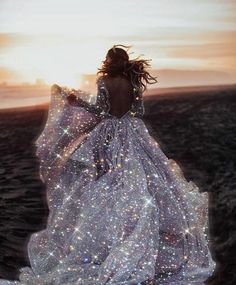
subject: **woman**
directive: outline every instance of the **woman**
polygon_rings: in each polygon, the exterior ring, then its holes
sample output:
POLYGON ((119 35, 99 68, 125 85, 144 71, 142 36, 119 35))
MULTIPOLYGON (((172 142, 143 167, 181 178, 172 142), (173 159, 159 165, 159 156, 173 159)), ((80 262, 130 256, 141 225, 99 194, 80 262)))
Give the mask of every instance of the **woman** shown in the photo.
POLYGON ((115 284, 142 284, 202 285, 207 278, 212 275, 215 265, 208 248, 207 229, 207 193, 201 195, 193 181, 187 182, 176 162, 166 157, 155 140, 150 135, 142 119, 144 108, 142 95, 147 83, 157 82, 146 70, 149 65, 147 60, 130 60, 126 50, 117 46, 109 49, 102 67, 97 74, 101 74, 97 81, 98 91, 95 105, 81 98, 86 94, 82 91, 53 85, 51 102, 46 127, 36 142, 38 156, 40 160, 40 174, 47 187, 47 196, 50 212, 46 228, 31 235, 28 245, 28 253, 31 267, 20 268, 20 281, 10 281, 2 280, 0 284, 65 284, 92 285, 115 284))

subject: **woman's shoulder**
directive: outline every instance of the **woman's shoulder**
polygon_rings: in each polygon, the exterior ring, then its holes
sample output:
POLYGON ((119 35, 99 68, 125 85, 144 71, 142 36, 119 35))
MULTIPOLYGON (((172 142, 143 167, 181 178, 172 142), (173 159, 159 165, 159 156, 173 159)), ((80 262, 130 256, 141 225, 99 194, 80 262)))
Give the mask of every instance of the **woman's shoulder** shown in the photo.
POLYGON ((105 77, 106 76, 102 75, 96 78, 96 83, 99 83, 103 81, 105 77))

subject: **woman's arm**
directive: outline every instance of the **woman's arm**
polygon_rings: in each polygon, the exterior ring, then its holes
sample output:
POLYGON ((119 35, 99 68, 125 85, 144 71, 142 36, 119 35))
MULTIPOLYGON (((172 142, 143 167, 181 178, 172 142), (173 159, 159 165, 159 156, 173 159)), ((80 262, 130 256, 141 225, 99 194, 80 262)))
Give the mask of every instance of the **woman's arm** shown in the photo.
POLYGON ((77 94, 79 93, 78 90, 73 89, 69 89, 63 88, 56 84, 55 83, 52 87, 52 92, 58 93, 65 98, 68 103, 73 106, 77 107, 81 107, 85 109, 90 112, 94 113, 100 116, 104 114, 104 97, 99 90, 99 84, 98 87, 98 92, 97 99, 95 104, 91 104, 80 98, 77 94))
POLYGON ((69 104, 75 106, 82 107, 88 109, 93 105, 91 104, 90 104, 79 97, 78 97, 73 93, 69 93, 67 97, 66 98, 69 104))
POLYGON ((70 93, 69 95, 68 93, 67 99, 68 103, 73 106, 81 107, 85 109, 90 112, 94 113, 98 115, 102 115, 103 111, 104 111, 102 106, 98 104, 98 100, 96 103, 97 104, 91 104, 83 100, 79 97, 76 97, 74 93, 70 93))
POLYGON ((67 101, 70 105, 82 107, 87 108, 88 108, 93 105, 91 104, 81 99, 80 97, 76 96, 76 93, 77 91, 73 89, 68 91, 64 89, 58 85, 57 84, 53 84, 51 88, 51 92, 55 94, 56 93, 60 93, 67 101))

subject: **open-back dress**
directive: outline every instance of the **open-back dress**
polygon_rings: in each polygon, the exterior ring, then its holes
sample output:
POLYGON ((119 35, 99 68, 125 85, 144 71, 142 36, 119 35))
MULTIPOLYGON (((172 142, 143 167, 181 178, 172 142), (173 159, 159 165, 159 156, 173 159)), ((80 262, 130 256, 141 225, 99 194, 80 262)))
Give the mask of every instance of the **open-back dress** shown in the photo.
MULTIPOLYGON (((26 248, 31 265, 20 269, 19 281, 0 280, 1 285, 15 284, 44 285, 137 285, 144 281, 155 279, 159 285, 202 285, 207 278, 212 275, 215 265, 209 250, 208 225, 208 193, 200 193, 199 188, 191 181, 187 181, 175 160, 169 158, 164 154, 156 140, 151 136, 142 118, 145 112, 144 103, 140 86, 132 86, 132 103, 126 112, 124 107, 130 103, 121 105, 120 110, 111 105, 112 97, 106 84, 105 77, 99 77, 97 81, 98 90, 95 104, 68 103, 67 97, 70 92, 74 92, 75 96, 82 98, 85 93, 81 90, 71 89, 54 84, 51 88, 51 99, 46 126, 35 142, 40 163, 40 176, 46 185, 49 214, 46 228, 31 235, 26 248), (123 111, 123 115, 119 116, 113 114, 123 111)), ((125 97, 123 85, 116 81, 118 101, 125 97)), ((110 82, 110 92, 114 85, 110 82)))

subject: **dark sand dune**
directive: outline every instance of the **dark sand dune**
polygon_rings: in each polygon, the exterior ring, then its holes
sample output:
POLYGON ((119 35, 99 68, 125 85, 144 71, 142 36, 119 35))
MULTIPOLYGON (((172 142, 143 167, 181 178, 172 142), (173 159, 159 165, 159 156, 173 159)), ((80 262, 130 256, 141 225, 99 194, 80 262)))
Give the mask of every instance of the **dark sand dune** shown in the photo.
MULTIPOLYGON (((182 95, 160 96, 150 97, 145 101, 146 113, 144 120, 150 132, 157 140, 168 157, 174 159, 181 167, 187 180, 193 180, 199 187, 201 191, 208 191, 210 196, 210 223, 211 251, 218 265, 216 275, 206 284, 223 285, 236 284, 236 226, 235 222, 236 216, 236 194, 235 190, 236 182, 235 166, 236 156, 236 86, 224 90, 186 93, 182 95)), ((46 190, 39 178, 38 171, 38 162, 35 156, 35 150, 33 142, 43 128, 47 114, 47 107, 0 111, 0 199, 1 209, 0 232, 0 278, 17 279, 19 267, 30 264, 27 258, 26 245, 31 233, 45 228, 48 212, 46 200, 46 190)))

